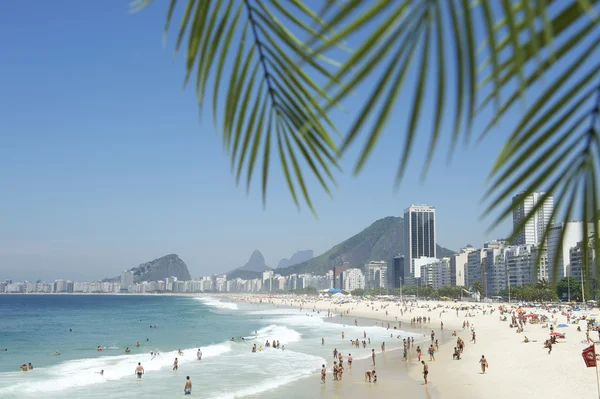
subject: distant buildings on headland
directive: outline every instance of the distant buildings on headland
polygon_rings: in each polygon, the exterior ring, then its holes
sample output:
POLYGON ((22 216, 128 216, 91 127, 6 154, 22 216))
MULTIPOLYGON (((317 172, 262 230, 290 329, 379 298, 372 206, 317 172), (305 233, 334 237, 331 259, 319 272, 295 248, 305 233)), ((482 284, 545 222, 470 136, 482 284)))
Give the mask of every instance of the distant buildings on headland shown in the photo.
MULTIPOLYGON (((450 257, 437 258, 436 219, 435 208, 427 205, 412 205, 404 211, 404 253, 389 260, 372 260, 361 268, 351 267, 348 262, 339 259, 325 275, 303 274, 294 274, 283 276, 272 270, 264 271, 261 277, 247 280, 238 278, 228 280, 226 275, 211 275, 188 281, 179 281, 174 276, 160 281, 141 282, 135 283, 133 272, 122 271, 120 281, 105 282, 78 282, 67 280, 57 280, 53 283, 0 281, 0 293, 190 293, 213 292, 268 292, 314 290, 337 288, 351 292, 355 290, 399 289, 405 286, 432 287, 436 289, 446 286, 480 287, 482 296, 497 295, 508 288, 531 284, 543 280, 550 281, 555 259, 557 259, 558 279, 565 277, 582 278, 583 256, 583 245, 589 245, 590 264, 595 264, 596 255, 589 239, 584 240, 582 233, 582 221, 574 221, 553 225, 548 235, 546 245, 541 245, 547 225, 553 213, 553 196, 547 196, 543 204, 539 206, 534 218, 527 222, 523 230, 512 243, 502 240, 487 241, 481 249, 468 245, 450 257), (536 267, 538 254, 541 260, 540 266, 536 267)), ((513 199, 513 228, 517 228, 528 214, 544 197, 544 193, 533 193, 527 196, 518 193, 513 199)), ((593 233, 594 223, 588 223, 588 229, 593 233)))

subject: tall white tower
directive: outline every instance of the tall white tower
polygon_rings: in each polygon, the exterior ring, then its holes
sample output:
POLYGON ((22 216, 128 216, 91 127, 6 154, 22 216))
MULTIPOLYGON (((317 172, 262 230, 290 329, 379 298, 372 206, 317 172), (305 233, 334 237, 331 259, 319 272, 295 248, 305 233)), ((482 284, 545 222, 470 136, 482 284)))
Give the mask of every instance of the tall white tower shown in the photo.
MULTIPOLYGON (((528 221, 521 232, 516 236, 516 240, 512 243, 515 245, 533 245, 540 246, 546 227, 550 221, 554 205, 552 196, 550 194, 546 199, 542 206, 536 211, 534 217, 528 221)), ((545 193, 543 192, 534 192, 527 196, 522 193, 517 194, 513 198, 513 232, 517 227, 533 209, 545 193)))

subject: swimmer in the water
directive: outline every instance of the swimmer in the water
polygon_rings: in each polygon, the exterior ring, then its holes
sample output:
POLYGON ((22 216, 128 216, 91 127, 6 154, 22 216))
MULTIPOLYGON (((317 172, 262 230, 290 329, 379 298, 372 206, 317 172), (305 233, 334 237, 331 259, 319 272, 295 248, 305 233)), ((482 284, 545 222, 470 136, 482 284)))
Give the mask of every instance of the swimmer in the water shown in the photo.
POLYGON ((200 348, 197 351, 197 356, 198 360, 201 360, 202 358, 202 352, 200 348))

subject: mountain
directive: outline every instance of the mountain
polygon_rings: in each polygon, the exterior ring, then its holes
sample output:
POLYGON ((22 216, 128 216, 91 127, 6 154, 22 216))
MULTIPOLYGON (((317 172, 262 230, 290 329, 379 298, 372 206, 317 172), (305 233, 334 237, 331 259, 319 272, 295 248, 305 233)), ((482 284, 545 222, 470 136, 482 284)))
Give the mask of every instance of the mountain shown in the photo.
MULTIPOLYGON (((186 281, 191 280, 191 277, 186 264, 175 254, 171 254, 140 265, 129 270, 134 273, 134 282, 153 281, 163 280, 168 277, 177 277, 178 280, 186 281)), ((116 281, 120 279, 120 276, 112 279, 107 279, 104 281, 116 281)))
POLYGON ((230 279, 240 278, 245 279, 252 279, 257 278, 262 275, 262 271, 273 270, 266 265, 264 257, 259 250, 255 250, 251 255, 247 263, 243 266, 236 269, 229 273, 227 273, 227 277, 230 279))
MULTIPOLYGON (((333 265, 348 262, 351 267, 361 268, 371 260, 384 260, 390 262, 396 254, 403 254, 403 246, 404 238, 403 219, 399 217, 386 217, 375 222, 359 233, 337 245, 319 256, 293 266, 279 269, 276 271, 284 276, 295 273, 306 273, 325 274, 333 265)), ((456 252, 438 245, 436 249, 438 258, 450 256, 456 252)))
POLYGON ((235 270, 258 272, 262 273, 264 271, 269 270, 273 270, 266 265, 264 256, 262 254, 259 250, 255 250, 251 255, 247 263, 243 266, 235 270))
POLYGON ((277 267, 278 269, 293 266, 300 263, 307 261, 313 258, 314 254, 313 250, 304 250, 302 251, 298 251, 289 259, 285 258, 280 261, 277 267))

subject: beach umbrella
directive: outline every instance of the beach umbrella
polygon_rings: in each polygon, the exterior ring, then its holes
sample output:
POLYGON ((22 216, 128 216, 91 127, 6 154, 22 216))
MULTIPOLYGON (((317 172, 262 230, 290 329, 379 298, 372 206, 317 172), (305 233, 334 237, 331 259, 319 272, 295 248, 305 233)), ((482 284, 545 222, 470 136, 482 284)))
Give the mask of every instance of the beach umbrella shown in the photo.
POLYGON ((552 336, 562 337, 563 335, 564 334, 557 332, 553 332, 549 335, 552 336))
POLYGON ((569 326, 566 324, 560 324, 556 327, 560 328, 564 328, 569 326))

